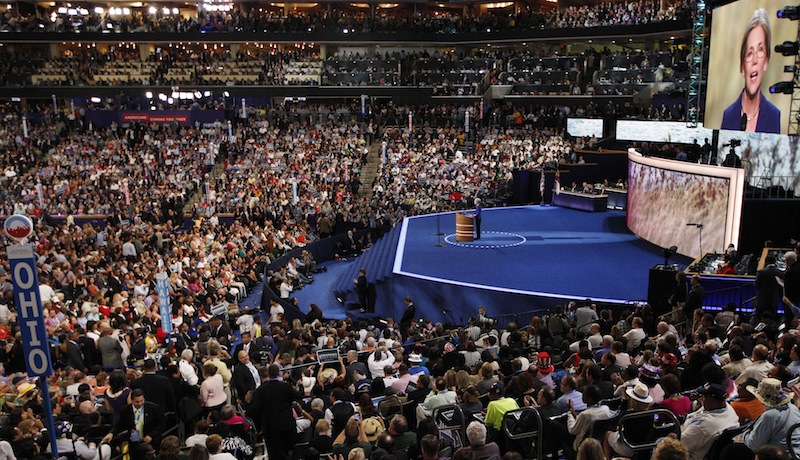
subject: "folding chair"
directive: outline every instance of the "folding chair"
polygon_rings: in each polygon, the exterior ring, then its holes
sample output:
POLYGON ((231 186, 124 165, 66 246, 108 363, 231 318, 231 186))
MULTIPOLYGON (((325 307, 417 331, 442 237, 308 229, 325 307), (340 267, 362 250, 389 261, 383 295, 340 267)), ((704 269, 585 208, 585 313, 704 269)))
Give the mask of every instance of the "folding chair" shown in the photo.
POLYGON ((634 459, 649 458, 652 451, 662 439, 672 433, 676 434, 679 439, 681 432, 681 425, 677 418, 671 411, 664 409, 655 409, 646 411, 628 413, 622 416, 619 422, 621 439, 630 446, 634 453, 634 459))
POLYGON ((618 424, 621 417, 621 412, 617 412, 609 418, 595 421, 592 425, 590 431, 590 437, 596 439, 602 443, 606 432, 613 431, 618 424))
POLYGON ((455 450, 466 445, 465 440, 465 418, 460 405, 454 404, 440 407, 434 410, 432 415, 435 422, 440 431, 440 437, 452 441, 451 444, 455 450))
MULTIPOLYGON (((797 431, 800 429, 800 422, 791 426, 787 431, 786 444, 788 453, 793 460, 800 460, 800 452, 798 452, 793 441, 796 436, 800 436, 800 432, 797 431)), ((800 444, 800 442, 797 443, 800 444)))
POLYGON ((529 458, 542 459, 543 431, 543 425, 541 417, 537 410, 532 407, 525 407, 508 411, 504 415, 502 422, 501 431, 509 442, 508 444, 513 444, 521 447, 520 451, 525 458, 529 458))
POLYGON ((709 451, 705 456, 705 460, 721 460, 721 454, 723 449, 728 445, 733 443, 733 438, 739 434, 742 433, 748 429, 753 425, 753 421, 751 421, 736 427, 725 429, 714 441, 709 451))

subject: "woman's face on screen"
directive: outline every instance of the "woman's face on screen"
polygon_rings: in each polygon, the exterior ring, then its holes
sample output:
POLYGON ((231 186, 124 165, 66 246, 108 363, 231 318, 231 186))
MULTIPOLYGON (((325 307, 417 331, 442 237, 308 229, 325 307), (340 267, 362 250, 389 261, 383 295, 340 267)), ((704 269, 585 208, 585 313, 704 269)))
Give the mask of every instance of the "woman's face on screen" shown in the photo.
POLYGON ((759 26, 752 29, 749 34, 747 40, 747 46, 742 71, 745 83, 745 89, 749 97, 753 98, 759 92, 764 73, 767 69, 768 63, 766 44, 766 37, 765 30, 759 26))

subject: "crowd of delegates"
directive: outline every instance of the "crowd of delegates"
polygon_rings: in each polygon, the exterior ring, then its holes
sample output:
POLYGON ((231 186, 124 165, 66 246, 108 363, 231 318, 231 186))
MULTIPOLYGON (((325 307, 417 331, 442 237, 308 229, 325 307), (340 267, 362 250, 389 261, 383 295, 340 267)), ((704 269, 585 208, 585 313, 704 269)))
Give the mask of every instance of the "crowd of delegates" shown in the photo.
MULTIPOLYGON (((197 189, 205 174, 207 157, 220 149, 222 128, 176 128, 157 125, 147 126, 135 124, 125 129, 113 124, 110 128, 87 131, 72 131, 56 143, 50 142, 45 156, 37 161, 36 166, 14 176, 4 189, 1 206, 6 215, 16 212, 35 214, 42 212, 41 204, 51 214, 84 214, 122 216, 135 208, 135 213, 144 216, 164 215, 165 219, 176 223, 182 214, 182 203, 197 189), (41 183, 41 203, 35 187, 41 183)), ((17 120, 10 120, 5 126, 17 129, 17 120)), ((40 130, 45 131, 49 125, 45 124, 40 130)))
MULTIPOLYGON (((345 122, 330 121, 317 107, 311 107, 300 116, 317 119, 316 123, 299 122, 289 123, 283 128, 277 128, 281 123, 270 122, 267 115, 253 120, 248 127, 237 130, 236 152, 215 181, 213 191, 216 211, 241 216, 246 213, 267 213, 293 225, 281 229, 280 246, 296 247, 310 242, 317 232, 309 226, 327 222, 334 228, 375 228, 383 225, 384 219, 397 219, 391 201, 379 206, 359 194, 361 170, 367 159, 368 149, 365 132, 360 124, 351 119, 345 122)), ((329 228, 320 232, 327 235, 333 233, 329 228)))
POLYGON ((510 184, 513 162, 504 152, 479 146, 469 149, 465 147, 465 131, 459 128, 428 129, 415 130, 410 146, 408 129, 394 129, 386 131, 383 139, 381 162, 373 187, 373 194, 381 201, 400 203, 424 213, 453 209, 464 204, 464 200, 471 197, 481 197, 504 193, 510 184))
MULTIPOLYGON (((324 458, 321 454, 341 454, 344 458, 421 459, 450 457, 459 459, 520 458, 531 447, 506 438, 501 430, 505 413, 523 407, 535 407, 544 422, 544 451, 570 459, 630 457, 638 451, 627 443, 663 426, 651 417, 621 434, 616 424, 603 424, 608 418, 660 408, 672 413, 681 437, 665 437, 654 451, 654 459, 704 459, 724 430, 746 425, 738 439, 728 441, 721 458, 785 458, 787 428, 800 421, 796 388, 788 386, 800 370, 799 337, 795 320, 780 334, 775 314, 766 309, 757 328, 730 310, 716 314, 695 310, 685 328, 668 317, 657 317, 647 305, 615 314, 588 301, 557 306, 552 314, 499 328, 483 307, 462 326, 413 320, 413 300, 407 298, 404 320, 373 324, 324 319, 324 312, 313 308, 305 319, 288 320, 282 307, 275 300, 265 312, 242 311, 220 316, 208 315, 210 305, 191 301, 173 303, 173 321, 180 325, 169 348, 163 349, 156 301, 150 294, 142 301, 136 284, 130 297, 125 289, 113 295, 124 300, 112 310, 45 298, 48 327, 54 340, 53 357, 58 371, 48 379, 61 452, 73 452, 77 459, 108 458, 108 451, 126 442, 133 457, 159 451, 159 458, 179 458, 181 447, 191 455, 227 453, 238 459, 253 459, 258 441, 263 438, 271 459, 324 458), (459 404, 466 428, 465 439, 437 429, 438 409, 459 404), (323 350, 335 350, 339 360, 318 363, 323 350), (178 421, 188 427, 184 438, 171 428, 178 421)), ((47 458, 40 393, 25 374, 13 303, 0 310, 5 344, 1 350, 4 421, 0 430, 0 447, 8 458, 47 458)), ((174 300, 192 295, 173 288, 174 300)), ((300 270, 312 277, 314 270, 307 266, 300 270)))
POLYGON ((342 33, 355 32, 409 32, 447 34, 473 32, 488 33, 516 28, 578 28, 617 25, 633 25, 687 19, 691 12, 691 3, 685 0, 662 3, 644 0, 624 4, 602 3, 580 7, 569 7, 558 10, 527 8, 516 13, 507 11, 491 12, 474 15, 437 11, 426 14, 411 12, 379 12, 374 16, 361 12, 353 12, 336 9, 317 11, 285 13, 263 8, 235 8, 230 11, 191 11, 191 17, 169 11, 166 15, 159 9, 154 13, 149 12, 147 6, 131 9, 129 15, 114 14, 110 11, 99 12, 82 8, 67 8, 23 16, 14 8, 8 8, 0 18, 0 30, 15 32, 101 32, 111 30, 118 32, 190 32, 194 31, 213 32, 293 32, 334 31, 342 33))

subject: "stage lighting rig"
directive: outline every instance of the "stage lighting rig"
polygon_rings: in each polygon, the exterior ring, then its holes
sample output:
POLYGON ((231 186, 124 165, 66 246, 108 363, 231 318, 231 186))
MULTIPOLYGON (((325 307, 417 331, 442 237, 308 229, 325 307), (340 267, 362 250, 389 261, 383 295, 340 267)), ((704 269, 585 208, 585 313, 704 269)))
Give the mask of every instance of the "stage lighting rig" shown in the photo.
POLYGON ((799 16, 798 14, 799 10, 798 6, 786 6, 777 12, 777 18, 788 19, 793 21, 798 20, 799 16))
POLYGON ((779 53, 784 56, 794 56, 798 55, 798 51, 800 48, 800 41, 786 41, 781 44, 775 45, 775 52, 779 53))
POLYGON ((792 94, 794 87, 794 81, 785 81, 783 82, 779 82, 771 86, 770 86, 769 90, 771 94, 792 94))

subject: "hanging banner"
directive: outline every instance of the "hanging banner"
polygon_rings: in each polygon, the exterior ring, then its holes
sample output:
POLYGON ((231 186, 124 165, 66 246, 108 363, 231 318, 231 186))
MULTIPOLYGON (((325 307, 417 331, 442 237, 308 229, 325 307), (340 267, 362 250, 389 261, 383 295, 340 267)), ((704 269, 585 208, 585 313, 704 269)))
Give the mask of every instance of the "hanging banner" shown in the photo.
POLYGON ((159 313, 161 317, 162 332, 169 334, 172 332, 172 316, 170 308, 170 302, 167 272, 160 272, 155 275, 156 284, 156 288, 158 296, 159 308, 159 313))

